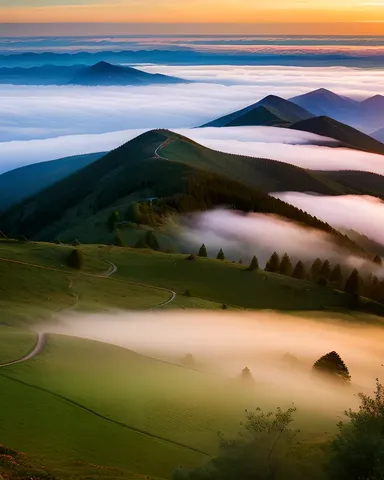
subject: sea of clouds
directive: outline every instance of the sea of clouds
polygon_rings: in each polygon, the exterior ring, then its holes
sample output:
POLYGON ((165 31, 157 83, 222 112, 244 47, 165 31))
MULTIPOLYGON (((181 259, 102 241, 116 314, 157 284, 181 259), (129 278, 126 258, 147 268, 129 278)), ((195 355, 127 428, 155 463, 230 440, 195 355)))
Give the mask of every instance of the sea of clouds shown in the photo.
POLYGON ((86 87, 22 86, 0 85, 0 173, 21 165, 82 153, 101 151, 116 147, 144 131, 153 128, 165 128, 176 129, 207 146, 228 152, 271 158, 309 168, 322 169, 348 168, 383 173, 382 157, 356 152, 337 150, 316 146, 297 147, 297 144, 319 143, 300 133, 293 134, 274 128, 264 128, 221 130, 186 130, 256 102, 268 94, 275 94, 287 98, 321 87, 329 88, 338 93, 360 98, 368 97, 376 93, 384 93, 384 77, 381 70, 359 69, 339 67, 317 68, 290 67, 194 66, 147 66, 141 67, 149 71, 175 75, 196 81, 190 84, 136 87, 86 87))

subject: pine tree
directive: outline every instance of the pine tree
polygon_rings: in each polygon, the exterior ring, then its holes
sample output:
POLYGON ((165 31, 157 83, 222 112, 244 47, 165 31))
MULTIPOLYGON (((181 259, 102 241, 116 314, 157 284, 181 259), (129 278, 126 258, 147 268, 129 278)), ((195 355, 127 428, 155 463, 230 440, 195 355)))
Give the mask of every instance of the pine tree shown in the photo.
POLYGON ((250 264, 247 270, 250 271, 258 270, 259 268, 259 264, 258 260, 256 256, 255 255, 252 259, 250 264))
POLYGON ((207 250, 205 244, 202 244, 199 250, 198 255, 200 257, 208 257, 207 250))
POLYGON ((148 247, 156 251, 160 249, 160 247, 155 233, 151 230, 146 233, 145 243, 149 246, 148 247))
POLYGON ((377 276, 374 276, 372 280, 371 287, 369 294, 369 296, 371 299, 379 301, 380 299, 380 282, 377 276))
POLYGON ((278 272, 280 267, 280 259, 279 255, 275 252, 274 252, 268 261, 266 265, 265 270, 269 272, 278 272))
POLYGON ((293 268, 292 265, 290 258, 287 253, 285 253, 282 258, 281 263, 279 269, 279 273, 283 275, 290 276, 292 275, 293 268))
POLYGON ((315 372, 326 374, 345 381, 350 381, 351 377, 350 376, 349 371, 346 365, 337 352, 333 351, 323 356, 314 363, 313 368, 315 372))
POLYGON ((316 281, 320 273, 320 271, 322 267, 322 263, 320 259, 318 257, 313 263, 311 267, 311 277, 313 281, 316 281))
POLYGON ((342 274, 341 267, 338 263, 333 269, 331 272, 330 277, 329 276, 330 281, 335 283, 339 286, 340 286, 342 279, 342 274))
POLYGON ((346 292, 352 295, 359 295, 362 284, 362 282, 361 278, 357 269, 354 269, 348 279, 346 283, 344 288, 345 292, 346 292))
POLYGON ((319 274, 319 276, 326 278, 324 279, 329 279, 331 272, 330 262, 327 260, 325 260, 322 265, 319 274))
POLYGON ((120 221, 120 215, 118 211, 116 210, 109 215, 107 222, 108 227, 111 232, 115 229, 116 224, 120 221))
POLYGON ((223 251, 221 248, 218 253, 216 258, 219 260, 225 260, 225 256, 223 251))
POLYGON ((126 245, 125 241, 121 233, 121 231, 120 229, 116 229, 115 240, 115 245, 121 247, 125 247, 126 245))
POLYGON ((377 254, 374 258, 373 262, 379 265, 382 265, 382 258, 378 255, 377 254))
POLYGON ((295 267, 292 274, 292 277, 299 279, 305 279, 306 277, 306 273, 305 268, 303 262, 299 261, 298 262, 295 267))

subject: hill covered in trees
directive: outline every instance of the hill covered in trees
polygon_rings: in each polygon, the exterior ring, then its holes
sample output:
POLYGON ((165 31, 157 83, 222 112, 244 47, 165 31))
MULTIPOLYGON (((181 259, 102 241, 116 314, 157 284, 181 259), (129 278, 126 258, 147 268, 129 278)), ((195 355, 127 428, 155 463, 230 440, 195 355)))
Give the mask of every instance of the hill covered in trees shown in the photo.
MULTIPOLYGON (((166 130, 154 130, 139 136, 78 171, 13 207, 0 216, 0 230, 11 236, 24 235, 29 238, 48 240, 53 240, 63 235, 71 241, 78 237, 83 242, 82 234, 86 230, 86 241, 101 242, 105 237, 108 216, 116 210, 125 211, 127 222, 136 222, 128 210, 138 205, 145 207, 147 215, 156 215, 159 220, 170 213, 187 213, 193 211, 201 211, 224 205, 237 210, 272 213, 336 235, 343 241, 348 241, 327 224, 288 204, 269 196, 267 192, 286 191, 309 191, 330 195, 352 193, 356 191, 317 173, 277 161, 226 154, 208 149, 182 136, 166 130)), ((114 223, 125 220, 120 218, 114 223)))

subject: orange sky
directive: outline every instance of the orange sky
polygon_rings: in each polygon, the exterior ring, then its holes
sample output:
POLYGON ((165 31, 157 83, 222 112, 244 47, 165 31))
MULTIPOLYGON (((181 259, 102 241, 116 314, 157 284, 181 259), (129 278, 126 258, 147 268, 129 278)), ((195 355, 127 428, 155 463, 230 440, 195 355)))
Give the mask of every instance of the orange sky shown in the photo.
POLYGON ((91 22, 175 23, 251 23, 264 25, 262 33, 278 33, 279 27, 282 33, 295 33, 286 31, 288 24, 296 24, 296 33, 301 34, 337 33, 342 34, 384 34, 384 0, 273 0, 201 0, 55 0, 0 0, 0 23, 91 22), (307 24, 319 24, 313 27, 307 24), (297 24, 302 25, 298 29, 297 24))

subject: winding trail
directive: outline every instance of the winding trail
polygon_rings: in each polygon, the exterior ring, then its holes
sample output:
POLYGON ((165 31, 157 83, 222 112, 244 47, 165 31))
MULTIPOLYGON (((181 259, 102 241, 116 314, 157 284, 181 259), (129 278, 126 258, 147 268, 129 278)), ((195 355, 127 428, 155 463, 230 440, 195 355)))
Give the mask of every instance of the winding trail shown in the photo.
POLYGON ((31 359, 40 354, 43 350, 45 346, 46 342, 46 338, 45 333, 41 332, 37 332, 39 333, 36 333, 37 337, 36 343, 34 348, 28 354, 17 360, 11 361, 6 363, 0 364, 0 368, 1 368, 22 363, 31 359))

